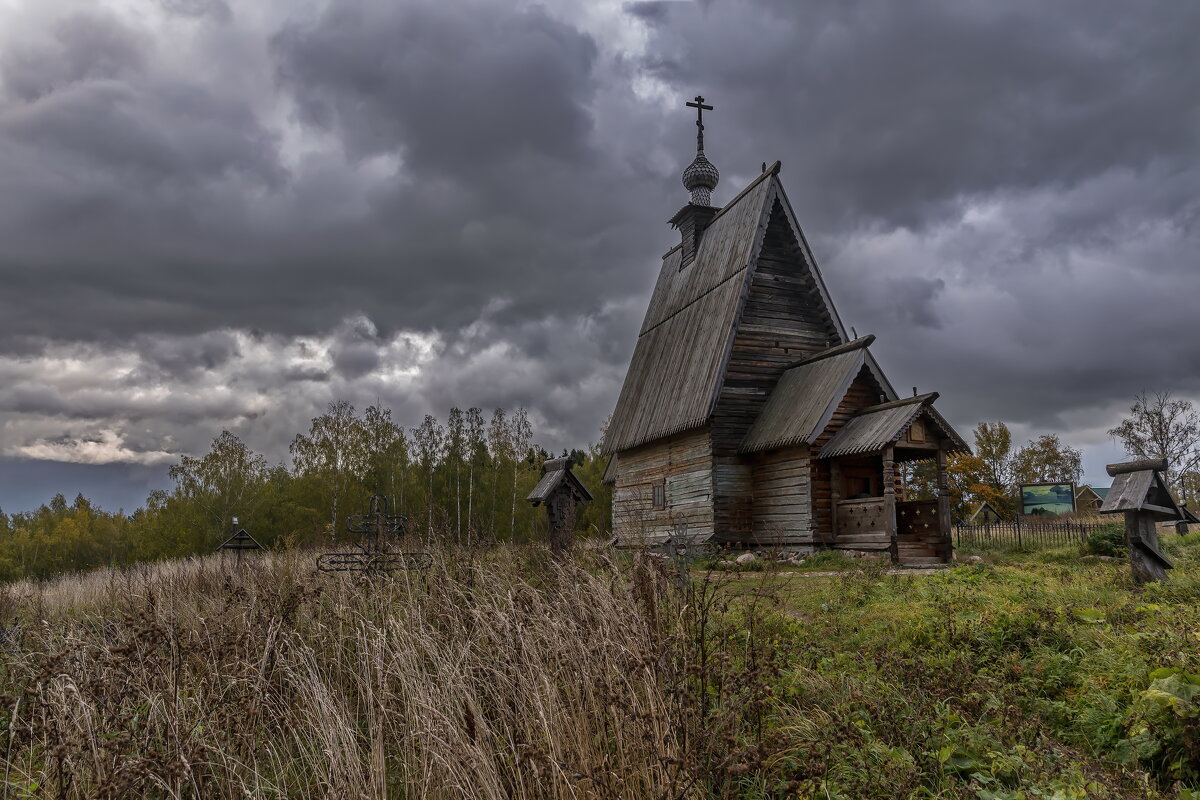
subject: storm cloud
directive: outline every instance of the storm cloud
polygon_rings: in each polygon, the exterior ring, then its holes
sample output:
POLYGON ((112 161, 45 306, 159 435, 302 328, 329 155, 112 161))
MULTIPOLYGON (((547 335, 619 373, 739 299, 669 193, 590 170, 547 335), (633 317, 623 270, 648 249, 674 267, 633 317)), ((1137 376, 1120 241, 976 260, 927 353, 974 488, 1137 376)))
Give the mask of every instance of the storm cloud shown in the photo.
POLYGON ((1022 435, 1052 431, 1087 451, 1090 477, 1115 450, 1105 435, 1135 393, 1147 388, 1200 397, 1200 337, 1195 337, 1200 205, 1200 53, 1192 42, 1200 7, 1151 1, 1134 14, 1111 0, 1033 3, 734 0, 699 2, 438 2, 150 0, 118 4, 31 0, 0 9, 0 459, 151 468, 200 451, 226 427, 275 460, 285 458, 289 439, 332 400, 388 404, 405 425, 453 406, 529 406, 543 444, 557 448, 593 441, 616 396, 662 252, 676 242, 665 222, 686 199, 677 176, 693 154, 695 128, 682 100, 702 92, 717 108, 707 118, 707 153, 724 175, 715 201, 724 203, 768 161, 783 160, 783 180, 846 323, 879 336, 875 350, 895 384, 942 392, 940 406, 964 432, 980 419, 1005 419, 1022 435))

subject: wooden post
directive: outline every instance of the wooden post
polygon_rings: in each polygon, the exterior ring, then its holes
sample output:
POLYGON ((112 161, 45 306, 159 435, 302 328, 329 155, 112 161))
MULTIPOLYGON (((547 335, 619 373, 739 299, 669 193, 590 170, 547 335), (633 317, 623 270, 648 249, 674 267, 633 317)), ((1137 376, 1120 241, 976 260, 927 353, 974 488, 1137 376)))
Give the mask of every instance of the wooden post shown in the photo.
POLYGON ((895 562, 899 562, 897 532, 894 467, 894 446, 889 444, 884 451, 882 469, 885 526, 889 537, 889 548, 891 560, 895 562))
POLYGON ((953 545, 947 470, 947 459, 945 450, 940 446, 937 452, 937 495, 938 523, 941 530, 942 540, 938 548, 940 556, 947 562, 951 560, 953 545))
POLYGON ((1127 547, 1133 576, 1136 583, 1142 584, 1153 581, 1163 581, 1168 578, 1163 564, 1139 544, 1145 543, 1154 551, 1159 551, 1155 519, 1152 514, 1144 511, 1125 511, 1127 547))
POLYGON ((842 483, 842 479, 840 463, 835 459, 830 462, 831 488, 831 529, 829 539, 830 544, 836 542, 838 534, 838 506, 841 499, 842 483))
POLYGON ((535 506, 544 503, 548 514, 550 550, 557 557, 565 557, 569 552, 572 544, 575 519, 575 507, 578 502, 590 503, 593 497, 572 473, 570 459, 565 457, 557 459, 549 459, 543 465, 541 480, 526 499, 535 506))
POLYGON ((568 490, 558 490, 547 500, 546 505, 549 518, 549 540, 550 548, 553 554, 560 557, 567 555, 572 547, 575 522, 575 508, 577 500, 573 493, 568 490))

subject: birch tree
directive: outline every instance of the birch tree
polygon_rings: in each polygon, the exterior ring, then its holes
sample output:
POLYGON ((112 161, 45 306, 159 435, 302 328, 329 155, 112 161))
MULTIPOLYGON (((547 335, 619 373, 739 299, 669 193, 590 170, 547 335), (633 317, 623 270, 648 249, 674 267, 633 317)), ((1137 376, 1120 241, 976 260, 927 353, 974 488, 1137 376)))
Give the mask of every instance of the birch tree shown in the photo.
POLYGON ((308 434, 298 434, 289 447, 296 473, 314 479, 324 492, 328 493, 330 505, 331 539, 338 530, 338 513, 339 503, 354 482, 362 476, 365 466, 366 449, 363 433, 363 427, 352 405, 345 401, 338 401, 330 404, 326 413, 312 420, 308 434))
POLYGON ((464 452, 465 440, 465 426, 463 413, 459 408, 455 407, 449 411, 446 430, 446 458, 453 471, 455 502, 455 535, 456 541, 461 541, 462 520, 461 470, 464 452))
POLYGON ((467 520, 468 540, 469 544, 474 524, 473 504, 474 498, 474 481, 476 466, 486 452, 484 434, 485 425, 481 409, 476 407, 470 407, 466 413, 465 422, 465 435, 468 458, 468 505, 467 520))
POLYGON ((1168 463, 1167 480, 1173 489, 1179 489, 1181 477, 1196 470, 1200 460, 1200 418, 1190 401, 1173 398, 1169 391, 1149 396, 1144 393, 1138 395, 1130 409, 1130 414, 1107 433, 1123 445, 1128 456, 1134 459, 1166 459, 1168 463))
POLYGON ((433 531, 432 520, 432 513, 434 505, 433 480, 435 469, 442 456, 445 440, 445 432, 437 418, 432 415, 426 414, 422 424, 414 433, 414 437, 420 462, 427 479, 427 532, 431 535, 433 531))
POLYGON ((386 494, 392 501, 398 513, 403 503, 403 496, 397 504, 397 474, 400 478, 400 489, 402 493, 409 458, 407 437, 403 428, 393 422, 391 410, 370 405, 364 413, 362 422, 368 455, 367 488, 373 493, 386 494))
POLYGON ((259 491, 267 473, 267 464, 264 457, 253 452, 235 435, 226 430, 214 439, 210 452, 201 458, 182 456, 180 463, 169 468, 168 475, 177 485, 176 495, 185 502, 201 510, 211 525, 210 530, 221 532, 229 529, 233 516, 250 514, 254 509, 259 491))
POLYGON ((510 426, 510 433, 513 456, 512 483, 512 498, 510 522, 510 538, 515 538, 515 525, 518 475, 525 462, 532 440, 532 429, 526 409, 518 408, 513 415, 510 426))
POLYGON ((511 459, 511 441, 506 413, 503 408, 496 408, 493 412, 489 426, 487 438, 491 465, 491 521, 490 526, 493 540, 496 535, 496 526, 498 481, 503 468, 511 459))

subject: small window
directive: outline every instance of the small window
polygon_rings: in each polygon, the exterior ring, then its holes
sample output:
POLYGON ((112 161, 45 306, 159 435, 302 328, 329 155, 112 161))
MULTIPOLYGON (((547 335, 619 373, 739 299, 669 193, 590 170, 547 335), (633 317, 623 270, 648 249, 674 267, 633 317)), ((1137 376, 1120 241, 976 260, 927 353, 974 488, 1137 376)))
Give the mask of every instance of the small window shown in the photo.
POLYGON ((657 510, 664 509, 665 507, 665 486, 663 483, 653 484, 653 508, 657 510))
POLYGON ((909 430, 908 438, 911 442, 918 443, 924 443, 926 440, 926 434, 924 426, 921 420, 917 419, 912 424, 909 430))

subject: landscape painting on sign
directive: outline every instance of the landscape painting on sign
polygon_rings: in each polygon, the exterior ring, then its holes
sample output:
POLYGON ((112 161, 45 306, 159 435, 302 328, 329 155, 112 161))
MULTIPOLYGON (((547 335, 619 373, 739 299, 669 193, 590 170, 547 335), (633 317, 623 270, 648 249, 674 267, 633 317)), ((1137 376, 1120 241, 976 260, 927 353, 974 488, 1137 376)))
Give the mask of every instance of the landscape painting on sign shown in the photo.
POLYGON ((1021 510, 1022 515, 1054 515, 1075 512, 1074 483, 1040 483, 1038 484, 1022 484, 1020 488, 1021 510))

